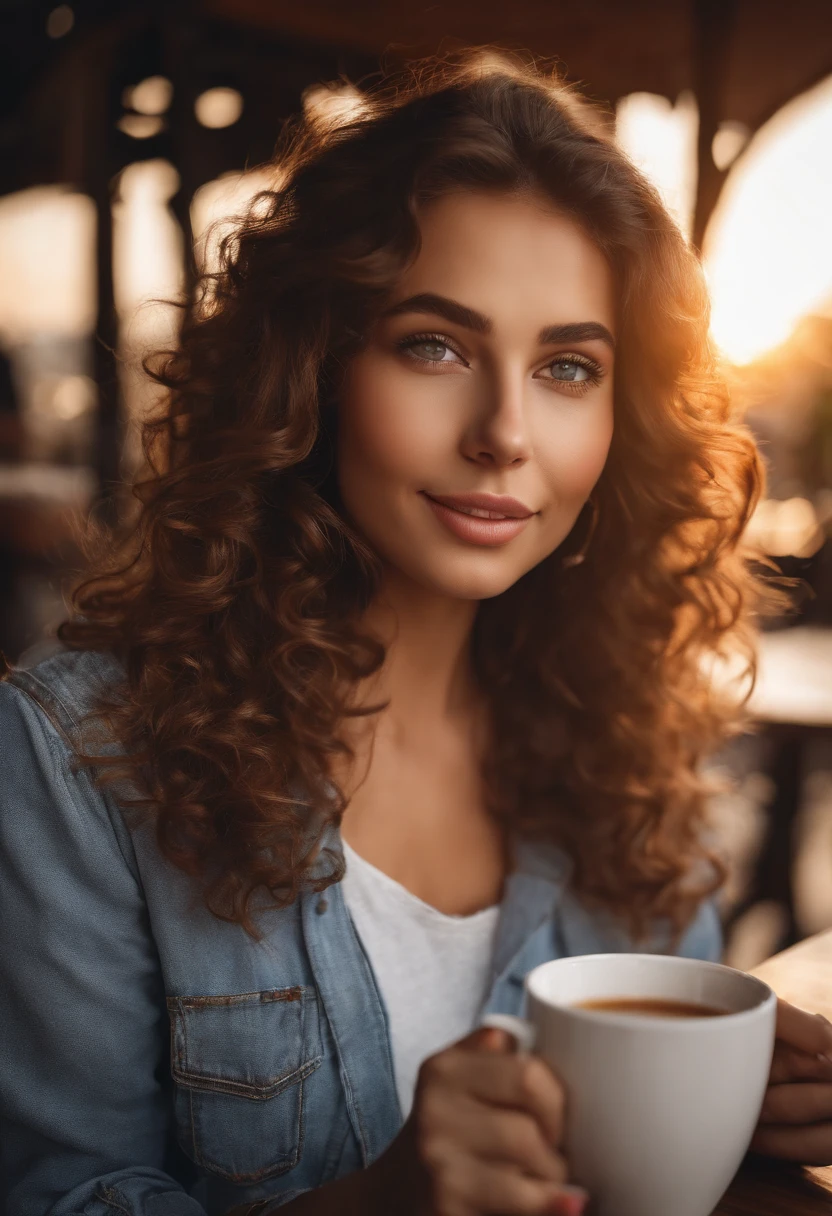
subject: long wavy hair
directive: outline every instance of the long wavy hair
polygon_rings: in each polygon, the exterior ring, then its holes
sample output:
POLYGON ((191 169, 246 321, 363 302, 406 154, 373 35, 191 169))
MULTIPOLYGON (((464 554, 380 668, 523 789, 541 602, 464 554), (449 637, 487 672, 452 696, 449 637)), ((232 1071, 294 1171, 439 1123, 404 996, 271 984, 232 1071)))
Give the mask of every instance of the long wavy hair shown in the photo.
POLYGON ((625 920, 638 936, 654 917, 668 917, 678 934, 725 873, 705 826, 708 794, 701 763, 739 725, 742 705, 717 699, 707 671, 712 656, 731 648, 753 666, 752 630, 767 594, 741 548, 741 535, 762 487, 761 465, 750 433, 734 418, 708 335, 709 303, 700 265, 653 188, 615 144, 608 118, 535 58, 506 53, 499 64, 471 52, 420 63, 367 89, 360 109, 340 121, 298 117, 283 130, 274 163, 275 181, 222 243, 219 269, 203 276, 196 299, 184 307, 180 342, 145 363, 164 392, 142 430, 146 467, 132 488, 139 505, 115 545, 110 537, 75 588, 58 637, 71 648, 111 651, 124 663, 125 681, 96 706, 124 754, 84 756, 102 783, 127 774, 133 794, 120 800, 142 822, 153 815, 159 850, 198 882, 207 907, 259 938, 250 902, 258 889, 279 907, 291 903, 307 883, 322 887, 341 878, 337 859, 321 868, 321 834, 342 815, 347 799, 330 775, 333 755, 353 752, 341 734, 356 684, 383 664, 384 646, 361 629, 361 616, 379 586, 381 561, 341 511, 336 472, 338 391, 343 371, 401 274, 419 252, 418 208, 449 191, 533 192, 579 223, 608 259, 615 280, 619 331, 612 448, 595 492, 599 519, 584 563, 566 569, 562 560, 586 539, 583 515, 561 547, 501 594, 479 604, 471 643, 475 675, 489 711, 490 739, 482 769, 488 809, 507 832, 554 843, 572 857, 575 894, 625 920))

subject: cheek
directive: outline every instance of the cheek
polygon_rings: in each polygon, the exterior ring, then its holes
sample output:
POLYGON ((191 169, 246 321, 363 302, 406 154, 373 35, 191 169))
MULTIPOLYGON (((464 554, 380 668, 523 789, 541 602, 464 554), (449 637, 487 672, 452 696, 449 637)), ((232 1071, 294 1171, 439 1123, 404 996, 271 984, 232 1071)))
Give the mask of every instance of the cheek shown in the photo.
POLYGON ((576 499, 585 500, 600 476, 607 458, 613 432, 612 406, 578 419, 574 424, 560 427, 548 433, 544 441, 538 448, 543 475, 551 487, 555 497, 564 502, 576 499))
POLYGON ((432 393, 413 376, 401 376, 388 364, 357 360, 342 391, 339 412, 339 458, 343 473, 347 478, 360 467, 364 477, 418 479, 435 466, 435 460, 447 447, 449 440, 443 421, 450 423, 451 415, 437 407, 437 393, 432 393))

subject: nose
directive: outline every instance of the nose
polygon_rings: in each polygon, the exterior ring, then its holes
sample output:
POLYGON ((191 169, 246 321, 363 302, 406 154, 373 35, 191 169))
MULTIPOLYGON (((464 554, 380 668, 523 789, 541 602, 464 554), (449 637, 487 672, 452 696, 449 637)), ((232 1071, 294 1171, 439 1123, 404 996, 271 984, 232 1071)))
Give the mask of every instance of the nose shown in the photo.
POLYGON ((478 385, 477 396, 462 442, 462 450, 467 459, 482 464, 501 467, 521 464, 528 460, 532 452, 531 423, 525 389, 525 372, 520 369, 496 369, 478 385))

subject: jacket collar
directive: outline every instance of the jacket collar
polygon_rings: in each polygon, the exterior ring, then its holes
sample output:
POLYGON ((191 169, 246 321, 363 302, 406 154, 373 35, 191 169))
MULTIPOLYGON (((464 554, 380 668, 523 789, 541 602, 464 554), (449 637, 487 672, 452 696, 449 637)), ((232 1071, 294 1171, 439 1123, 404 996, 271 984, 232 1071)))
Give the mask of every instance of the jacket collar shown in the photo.
MULTIPOLYGON (((520 838, 513 845, 513 864, 507 876, 497 925, 489 985, 503 974, 534 932, 543 924, 551 919, 562 900, 573 866, 571 859, 556 846, 520 838)), ((318 856, 308 875, 314 880, 332 872, 334 863, 343 864, 343 847, 339 827, 329 823, 322 834, 318 856)))
POLYGON ((532 841, 526 838, 517 838, 513 848, 513 865, 507 876, 496 934, 490 979, 492 984, 510 968, 512 961, 539 927, 553 918, 560 903, 572 869, 572 862, 564 852, 555 846, 532 841))

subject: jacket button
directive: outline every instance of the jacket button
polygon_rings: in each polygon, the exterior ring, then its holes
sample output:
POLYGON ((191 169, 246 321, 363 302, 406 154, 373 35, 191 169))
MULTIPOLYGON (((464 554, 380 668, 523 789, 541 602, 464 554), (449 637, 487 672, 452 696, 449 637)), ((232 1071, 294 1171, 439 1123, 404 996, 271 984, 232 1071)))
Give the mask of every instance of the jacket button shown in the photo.
POLYGON ((325 897, 321 896, 318 901, 316 905, 316 912, 320 915, 326 912, 328 906, 328 902, 325 897))

